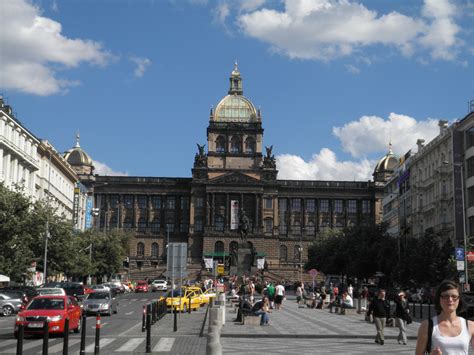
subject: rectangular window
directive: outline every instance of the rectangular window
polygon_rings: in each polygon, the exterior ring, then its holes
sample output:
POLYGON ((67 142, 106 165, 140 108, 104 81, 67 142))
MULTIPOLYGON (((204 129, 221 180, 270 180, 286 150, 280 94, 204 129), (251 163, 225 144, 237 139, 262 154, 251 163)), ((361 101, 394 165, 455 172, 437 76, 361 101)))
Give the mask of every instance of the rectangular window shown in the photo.
POLYGON ((117 208, 119 201, 119 196, 117 195, 111 195, 110 198, 110 208, 115 209, 117 208))
POLYGON ((467 176, 468 178, 474 176, 474 157, 470 157, 466 162, 467 170, 467 176))
POLYGON ((287 200, 285 199, 279 199, 279 204, 278 202, 279 209, 280 211, 285 212, 287 209, 287 200))
POLYGON ((315 230, 314 223, 312 222, 308 222, 308 224, 306 226, 306 234, 311 236, 315 234, 315 230))
POLYGON ((474 206, 474 186, 472 187, 470 187, 466 190, 468 190, 468 207, 470 207, 474 206))
POLYGON ((369 200, 363 200, 362 203, 362 213, 365 214, 370 214, 371 212, 370 202, 372 202, 369 200))
POLYGON ((175 197, 173 196, 168 196, 166 200, 166 208, 169 209, 175 209, 175 197))
POLYGON ((343 201, 341 200, 335 200, 333 201, 334 205, 334 213, 342 214, 343 212, 343 201))
POLYGON ((151 232, 155 234, 158 234, 160 231, 160 221, 159 219, 155 219, 151 224, 151 232))
POLYGON ((470 216, 472 217, 469 217, 469 236, 474 236, 474 216, 470 216))
POLYGON ((153 208, 157 210, 161 209, 161 197, 159 196, 152 196, 152 204, 153 208))
POLYGON ((265 201, 265 207, 263 208, 268 209, 272 209, 273 207, 273 199, 270 197, 268 197, 264 199, 265 201))
POLYGON ((314 212, 315 210, 315 200, 313 199, 307 199, 306 202, 306 212, 314 212))
POLYGON ((321 199, 323 200, 320 200, 320 212, 325 213, 329 212, 329 200, 325 199, 321 199))
POLYGON ((189 209, 189 198, 187 197, 181 197, 181 209, 189 209))
POLYGON ((347 212, 351 214, 353 214, 357 213, 357 201, 355 200, 347 200, 347 212))
POLYGON ((203 208, 204 206, 204 198, 202 197, 197 197, 196 200, 196 207, 199 208, 203 208))
POLYGON ((265 219, 265 233, 270 234, 273 232, 273 220, 271 219, 265 219))
POLYGON ((472 127, 466 131, 466 138, 467 148, 474 146, 474 127, 472 127))
POLYGON ((301 211, 301 199, 294 199, 290 200, 292 201, 292 211, 298 212, 301 211))
POLYGON ((186 220, 182 220, 180 224, 180 232, 183 233, 187 233, 189 229, 189 225, 186 220))
POLYGON ((194 223, 195 231, 197 232, 201 232, 203 231, 203 227, 202 218, 201 219, 200 217, 195 219, 195 225, 194 223))
POLYGON ((138 196, 137 201, 139 209, 146 209, 147 207, 147 196, 140 196, 142 195, 138 196))
POLYGON ((170 233, 174 233, 174 230, 175 226, 174 222, 170 222, 166 224, 167 231, 170 233))
POLYGON ((133 209, 134 197, 133 195, 124 195, 124 207, 127 209, 133 209))

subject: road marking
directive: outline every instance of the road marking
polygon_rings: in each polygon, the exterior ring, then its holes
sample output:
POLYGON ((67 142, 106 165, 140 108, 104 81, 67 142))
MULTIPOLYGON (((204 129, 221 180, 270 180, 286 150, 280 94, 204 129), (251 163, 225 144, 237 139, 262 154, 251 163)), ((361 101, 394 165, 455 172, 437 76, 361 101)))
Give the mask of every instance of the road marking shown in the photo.
MULTIPOLYGON (((41 344, 42 344, 43 340, 41 339, 42 340, 37 340, 23 344, 23 351, 33 348, 41 344)), ((2 353, 15 354, 16 354, 16 349, 14 349, 10 350, 2 351, 2 353)))
POLYGON ((175 339, 176 338, 161 338, 153 349, 153 352, 170 352, 174 343, 175 339))
MULTIPOLYGON (((100 341, 99 345, 100 349, 101 349, 116 340, 114 339, 116 338, 101 338, 100 341)), ((94 352, 95 346, 95 342, 86 347, 85 350, 86 353, 94 352)))
MULTIPOLYGON (((18 342, 17 341, 16 339, 9 339, 7 340, 2 340, 1 343, 2 348, 3 346, 7 346, 18 342)), ((0 352, 1 354, 1 350, 0 352)))
POLYGON ((125 331, 119 334, 118 337, 121 337, 134 330, 134 329, 142 326, 142 322, 140 322, 138 323, 130 328, 129 328, 125 331))
POLYGON ((117 352, 131 352, 135 350, 144 340, 144 338, 133 338, 116 350, 114 351, 117 352))
MULTIPOLYGON (((54 346, 48 348, 48 353, 62 352, 63 350, 63 344, 62 342, 54 346)), ((71 346, 72 346, 80 342, 80 339, 70 339, 68 345, 71 346)), ((42 354, 42 351, 39 351, 38 354, 42 354)))
POLYGON ((130 315, 134 313, 134 311, 129 312, 125 313, 125 315, 130 315))

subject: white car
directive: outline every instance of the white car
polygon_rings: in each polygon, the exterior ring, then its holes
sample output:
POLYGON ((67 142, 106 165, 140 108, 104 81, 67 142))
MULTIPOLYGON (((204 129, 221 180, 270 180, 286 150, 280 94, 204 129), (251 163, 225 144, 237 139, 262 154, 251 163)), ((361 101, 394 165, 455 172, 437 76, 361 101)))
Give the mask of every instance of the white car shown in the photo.
POLYGON ((168 290, 167 289, 167 281, 165 280, 154 280, 151 285, 151 288, 152 292, 159 291, 159 290, 164 291, 168 290))

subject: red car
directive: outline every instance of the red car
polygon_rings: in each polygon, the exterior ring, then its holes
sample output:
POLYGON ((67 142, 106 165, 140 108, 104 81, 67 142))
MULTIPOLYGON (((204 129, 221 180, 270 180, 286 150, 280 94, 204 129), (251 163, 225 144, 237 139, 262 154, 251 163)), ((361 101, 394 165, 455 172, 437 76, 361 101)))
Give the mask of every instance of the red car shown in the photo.
POLYGON ((138 281, 135 290, 135 292, 148 292, 149 290, 148 283, 145 281, 138 281))
POLYGON ((44 321, 48 320, 49 324, 49 334, 54 333, 59 334, 64 333, 65 319, 69 317, 69 329, 73 329, 75 333, 80 333, 82 310, 73 296, 63 296, 49 295, 36 297, 26 306, 26 309, 18 313, 14 328, 15 339, 18 335, 18 328, 19 324, 24 324, 24 334, 42 334, 44 321))

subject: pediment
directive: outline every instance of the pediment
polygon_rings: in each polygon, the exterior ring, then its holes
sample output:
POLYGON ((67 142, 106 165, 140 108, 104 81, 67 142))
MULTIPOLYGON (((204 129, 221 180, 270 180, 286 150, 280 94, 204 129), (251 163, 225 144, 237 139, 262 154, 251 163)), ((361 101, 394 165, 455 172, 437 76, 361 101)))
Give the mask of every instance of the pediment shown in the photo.
POLYGON ((211 183, 217 184, 240 185, 250 185, 261 184, 260 180, 239 172, 231 172, 217 177, 208 181, 211 183))

